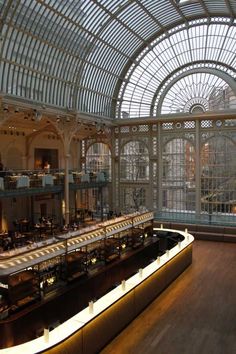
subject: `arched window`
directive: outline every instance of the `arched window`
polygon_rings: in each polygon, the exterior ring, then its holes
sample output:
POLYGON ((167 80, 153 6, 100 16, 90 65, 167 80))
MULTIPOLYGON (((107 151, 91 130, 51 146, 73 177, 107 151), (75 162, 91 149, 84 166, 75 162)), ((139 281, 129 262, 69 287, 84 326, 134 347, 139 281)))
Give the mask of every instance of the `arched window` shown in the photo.
POLYGON ((136 182, 150 179, 149 178, 149 155, 148 150, 145 144, 141 141, 130 141, 124 145, 121 151, 120 162, 121 180, 127 180, 131 182, 136 182))
POLYGON ((206 220, 217 222, 215 219, 216 214, 224 214, 230 216, 234 212, 236 204, 236 163, 235 159, 236 153, 236 144, 232 142, 229 138, 222 136, 217 136, 208 140, 203 144, 201 152, 201 211, 203 215, 206 214, 206 220))
POLYGON ((131 141, 126 143, 121 150, 120 161, 120 180, 122 184, 121 191, 121 197, 123 210, 126 212, 130 212, 136 210, 140 210, 146 206, 147 202, 147 185, 149 178, 149 153, 147 148, 144 142, 140 141, 131 141))
POLYGON ((86 168, 87 172, 104 172, 106 176, 106 178, 110 178, 111 176, 111 155, 110 150, 107 144, 103 143, 93 143, 88 149, 86 155, 86 168))
POLYGON ((195 150, 192 144, 187 140, 178 138, 180 139, 174 139, 165 144, 163 151, 162 185, 163 195, 163 210, 170 212, 184 212, 189 211, 193 212, 195 209, 195 150))

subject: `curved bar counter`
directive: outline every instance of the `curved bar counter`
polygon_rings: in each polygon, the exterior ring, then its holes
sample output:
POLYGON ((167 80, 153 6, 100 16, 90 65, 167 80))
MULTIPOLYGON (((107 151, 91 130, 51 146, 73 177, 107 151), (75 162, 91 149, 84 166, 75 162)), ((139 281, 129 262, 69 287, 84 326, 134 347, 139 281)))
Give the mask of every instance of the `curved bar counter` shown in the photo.
POLYGON ((47 353, 52 354, 57 353, 86 354, 98 352, 103 347, 131 321, 152 301, 179 275, 192 263, 192 245, 194 238, 187 230, 181 231, 171 229, 155 228, 152 231, 157 234, 179 235, 181 240, 171 249, 167 249, 166 252, 142 269, 128 279, 121 282, 122 283, 93 303, 92 300, 87 307, 51 331, 45 330, 43 336, 28 342, 12 347, 0 350, 0 354, 20 354, 47 353))

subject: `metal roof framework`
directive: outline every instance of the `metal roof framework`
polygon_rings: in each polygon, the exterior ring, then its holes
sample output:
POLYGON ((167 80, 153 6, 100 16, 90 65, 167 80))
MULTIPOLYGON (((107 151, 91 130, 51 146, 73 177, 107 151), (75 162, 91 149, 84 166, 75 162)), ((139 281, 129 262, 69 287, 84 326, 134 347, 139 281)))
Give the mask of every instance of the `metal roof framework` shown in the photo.
MULTIPOLYGON (((151 73, 142 90, 146 92, 140 97, 141 102, 147 109, 145 115, 150 116, 157 111, 158 95, 162 93, 164 87, 178 71, 200 62, 202 66, 213 65, 215 69, 224 67, 227 75, 234 77, 235 73, 235 37, 235 24, 236 4, 234 0, 189 0, 185 1, 165 0, 154 1, 150 0, 0 0, 1 28, 1 69, 0 88, 2 93, 46 104, 105 117, 114 118, 117 106, 117 117, 121 117, 122 105, 127 101, 127 89, 132 83, 138 67, 148 74, 150 66, 143 67, 143 58, 153 55, 158 45, 164 45, 160 56, 167 58, 163 62, 163 75, 158 78, 159 72, 151 73), (206 55, 196 55, 200 45, 205 49, 201 50, 206 55), (213 50, 216 37, 220 38, 217 44, 217 51, 213 50), (167 69, 168 62, 174 63, 174 56, 177 64, 167 69), (197 31, 204 26, 204 31, 200 36, 197 31), (173 42, 178 38, 177 45, 173 42)), ((135 103, 135 89, 128 107, 131 113, 135 103)), ((138 88, 142 84, 137 76, 134 86, 138 88)), ((138 117, 143 114, 139 106, 138 117)))

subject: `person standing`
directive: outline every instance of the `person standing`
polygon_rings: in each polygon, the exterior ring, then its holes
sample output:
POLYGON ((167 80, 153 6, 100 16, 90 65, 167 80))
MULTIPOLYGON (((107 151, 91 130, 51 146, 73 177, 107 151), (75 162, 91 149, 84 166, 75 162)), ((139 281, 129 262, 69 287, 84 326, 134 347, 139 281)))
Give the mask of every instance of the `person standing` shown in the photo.
POLYGON ((44 165, 44 169, 46 173, 50 173, 50 165, 47 160, 44 165))

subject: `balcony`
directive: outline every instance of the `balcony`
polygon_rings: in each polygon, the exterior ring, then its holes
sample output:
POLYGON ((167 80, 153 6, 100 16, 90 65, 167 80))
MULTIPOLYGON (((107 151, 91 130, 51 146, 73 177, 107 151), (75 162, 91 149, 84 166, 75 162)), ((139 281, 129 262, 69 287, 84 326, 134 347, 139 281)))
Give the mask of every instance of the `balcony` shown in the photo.
MULTIPOLYGON (((62 170, 53 170, 48 173, 36 170, 24 170, 20 171, 0 171, 0 197, 8 197, 24 195, 32 195, 51 192, 52 193, 59 193, 64 190, 65 182, 65 172, 62 170)), ((108 181, 106 177, 102 172, 94 173, 87 173, 75 171, 70 171, 68 181, 70 189, 75 190, 79 189, 98 188, 107 185, 108 181)))

